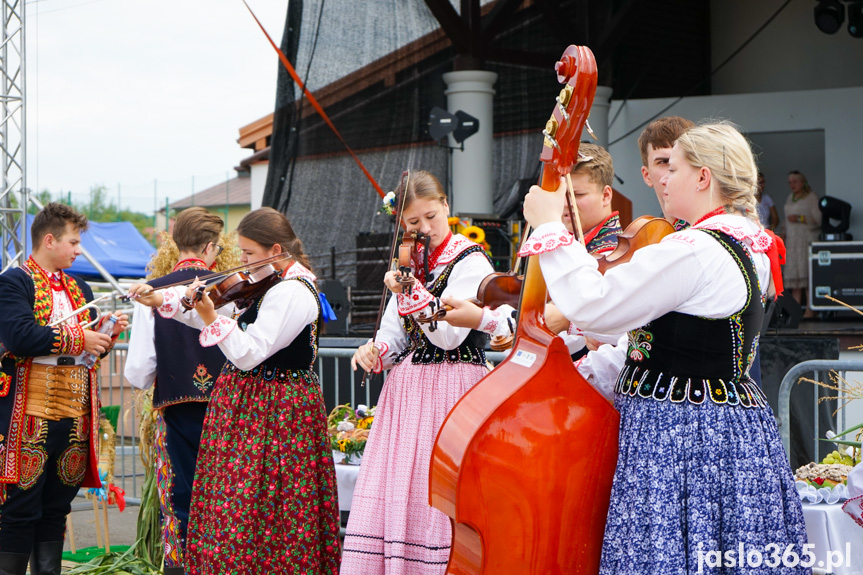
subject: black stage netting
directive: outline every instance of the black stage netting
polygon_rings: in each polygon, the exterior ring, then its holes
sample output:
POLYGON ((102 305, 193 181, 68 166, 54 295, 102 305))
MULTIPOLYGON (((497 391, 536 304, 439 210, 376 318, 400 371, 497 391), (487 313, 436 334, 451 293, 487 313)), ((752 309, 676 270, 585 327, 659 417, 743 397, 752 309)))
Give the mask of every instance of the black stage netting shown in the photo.
MULTIPOLYGON (((284 51, 349 145, 385 191, 395 188, 404 169, 425 169, 435 174, 450 191, 449 160, 451 152, 435 144, 427 133, 428 117, 433 106, 447 107, 443 74, 454 69, 455 54, 424 1, 378 0, 369 3, 352 0, 290 0, 282 46, 284 51)), ((263 203, 287 214, 304 243, 319 277, 340 279, 346 286, 363 289, 370 282, 379 287, 382 278, 358 277, 356 257, 359 236, 364 235, 363 245, 368 246, 368 233, 390 232, 393 224, 387 216, 377 214, 380 198, 346 149, 305 99, 298 101, 299 89, 280 67, 268 174, 263 203)), ((560 88, 552 66, 565 47, 546 32, 537 9, 528 7, 493 41, 497 47, 549 55, 548 68, 528 67, 487 62, 484 67, 499 74, 494 101, 494 166, 490 177, 496 190, 495 211, 518 218, 518 182, 536 178, 542 142, 541 131, 552 110, 560 88)))

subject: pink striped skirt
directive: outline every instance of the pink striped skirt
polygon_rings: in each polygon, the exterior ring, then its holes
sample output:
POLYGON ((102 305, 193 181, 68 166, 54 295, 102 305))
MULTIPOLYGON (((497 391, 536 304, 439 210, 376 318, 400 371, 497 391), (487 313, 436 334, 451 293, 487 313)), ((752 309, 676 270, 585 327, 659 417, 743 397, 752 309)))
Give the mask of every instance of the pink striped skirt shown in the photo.
POLYGON ((463 394, 489 372, 484 366, 469 364, 413 364, 408 358, 391 370, 385 383, 355 489, 342 556, 341 575, 377 575, 444 574, 449 556, 451 536, 450 518, 428 505, 428 485, 430 458, 435 439, 445 417, 463 394))

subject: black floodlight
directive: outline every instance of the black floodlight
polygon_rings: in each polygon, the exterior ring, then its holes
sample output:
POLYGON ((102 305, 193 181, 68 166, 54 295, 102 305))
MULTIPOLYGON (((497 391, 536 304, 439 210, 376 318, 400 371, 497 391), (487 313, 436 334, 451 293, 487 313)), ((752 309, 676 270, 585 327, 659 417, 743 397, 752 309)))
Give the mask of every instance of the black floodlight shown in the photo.
POLYGON ((848 5, 848 31, 851 36, 855 38, 863 38, 863 2, 854 2, 848 5))
POLYGON ((479 128, 479 120, 460 110, 455 114, 458 119, 458 125, 453 134, 454 139, 460 144, 469 137, 478 132, 479 128))
POLYGON ((819 0, 814 10, 814 16, 816 25, 821 32, 828 34, 834 34, 840 29, 845 17, 845 9, 843 4, 837 0, 819 0))
POLYGON ((819 199, 819 205, 822 216, 822 233, 827 234, 835 234, 847 232, 850 226, 850 220, 851 204, 843 200, 834 197, 826 196, 819 199), (838 221, 834 225, 833 221, 838 221))
POLYGON ((429 121, 429 135, 435 140, 440 140, 456 130, 459 120, 456 115, 451 114, 447 111, 439 107, 434 107, 431 111, 429 121))

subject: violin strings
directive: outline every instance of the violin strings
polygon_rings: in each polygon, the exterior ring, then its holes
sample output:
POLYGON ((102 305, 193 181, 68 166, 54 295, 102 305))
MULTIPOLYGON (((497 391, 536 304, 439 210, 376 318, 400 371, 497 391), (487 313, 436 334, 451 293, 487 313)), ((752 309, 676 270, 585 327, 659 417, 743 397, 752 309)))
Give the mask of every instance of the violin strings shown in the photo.
MULTIPOLYGON (((206 285, 213 281, 224 279, 232 274, 245 269, 252 270, 256 270, 263 266, 293 258, 292 254, 284 253, 249 264, 242 265, 225 271, 205 276, 204 279, 206 285)), ((140 294, 145 296, 156 291, 173 287, 178 287, 191 284, 199 278, 195 278, 159 287, 140 294)), ((116 296, 122 299, 129 299, 129 293, 116 296)))

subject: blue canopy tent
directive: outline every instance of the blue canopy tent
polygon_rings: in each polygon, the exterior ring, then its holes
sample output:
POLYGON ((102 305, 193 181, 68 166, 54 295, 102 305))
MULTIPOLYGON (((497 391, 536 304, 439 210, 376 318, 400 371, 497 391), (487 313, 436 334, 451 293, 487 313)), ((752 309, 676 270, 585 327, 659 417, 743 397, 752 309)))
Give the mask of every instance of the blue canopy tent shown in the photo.
MULTIPOLYGON (((82 244, 89 254, 94 258, 114 277, 139 278, 146 276, 146 266, 155 250, 151 244, 141 235, 131 222, 100 223, 91 221, 88 230, 82 234, 82 244)), ((83 256, 79 256, 67 272, 88 279, 101 278, 100 274, 83 256)), ((30 237, 30 228, 34 215, 27 215, 26 250, 27 255, 32 251, 32 243, 30 237)), ((12 254, 11 246, 7 246, 7 253, 12 254)))

